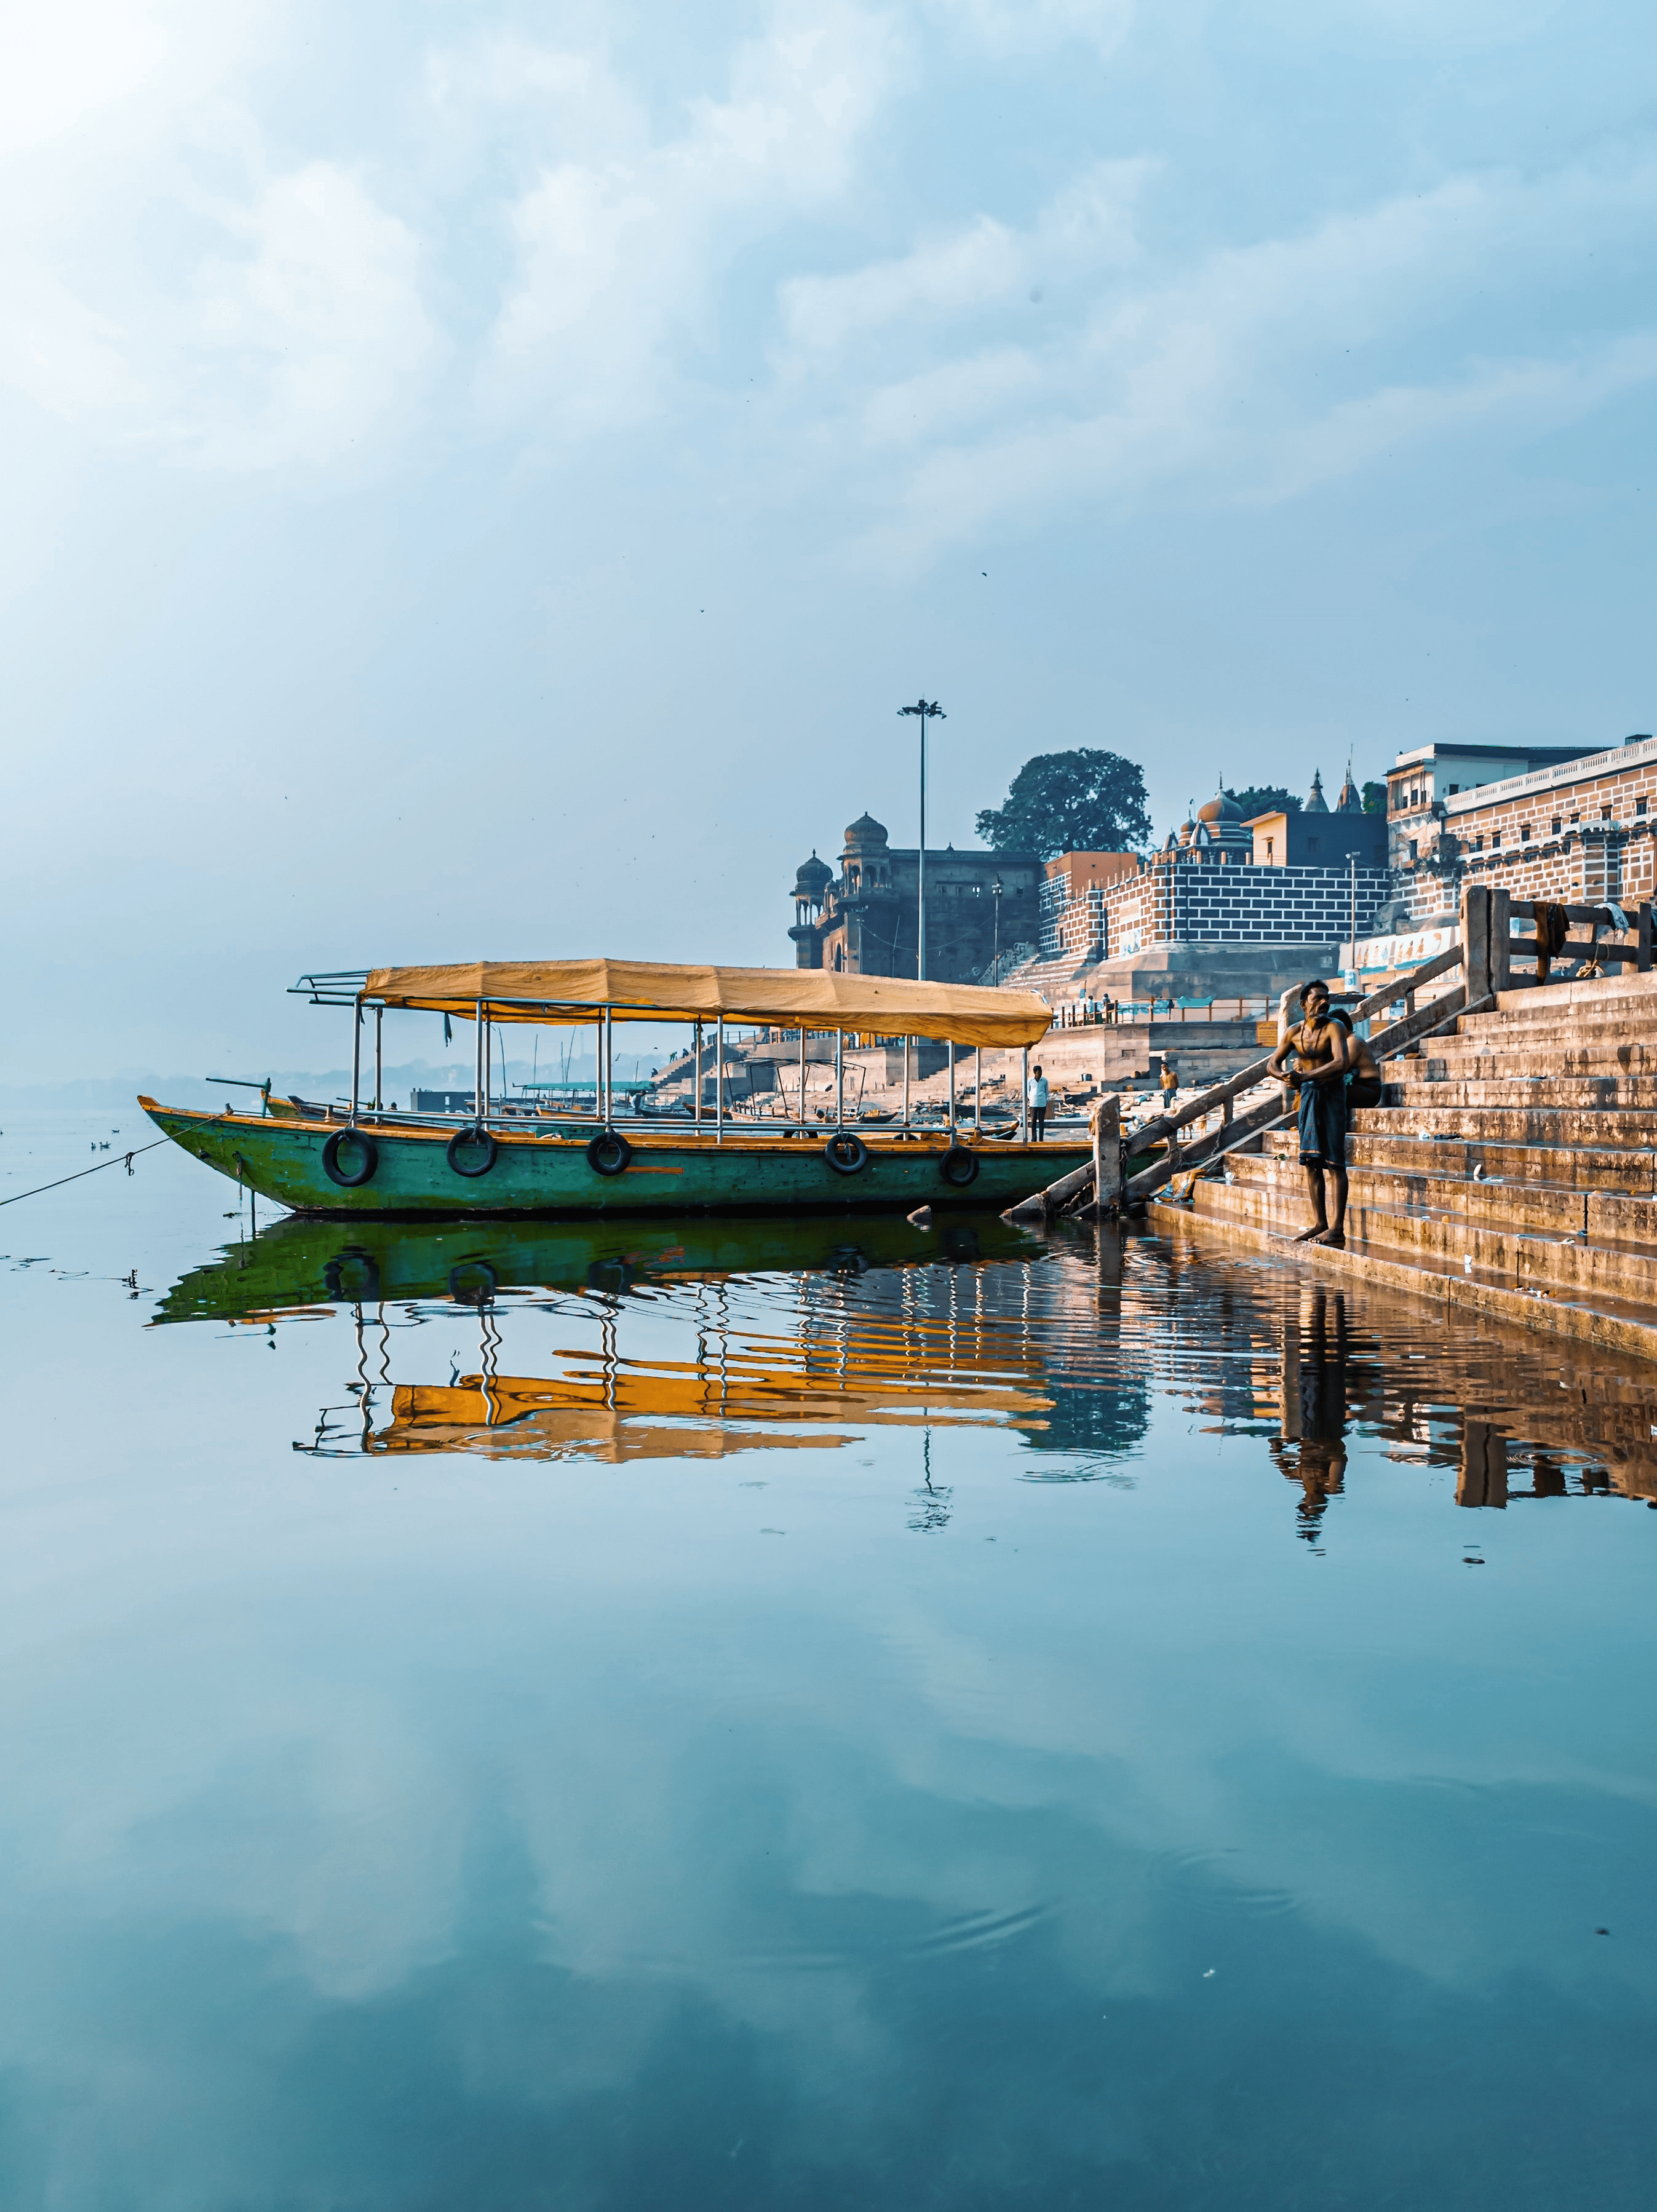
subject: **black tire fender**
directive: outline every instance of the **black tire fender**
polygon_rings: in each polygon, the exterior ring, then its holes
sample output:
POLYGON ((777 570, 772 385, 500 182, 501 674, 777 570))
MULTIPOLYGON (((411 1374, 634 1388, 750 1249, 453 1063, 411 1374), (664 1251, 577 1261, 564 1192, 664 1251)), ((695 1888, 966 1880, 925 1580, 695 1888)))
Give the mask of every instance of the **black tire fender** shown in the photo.
POLYGON ((373 1257, 357 1248, 347 1248, 324 1266, 324 1284, 328 1296, 350 1303, 369 1304, 377 1302, 381 1295, 380 1268, 373 1257), (348 1285, 344 1279, 346 1269, 361 1269, 362 1279, 354 1286, 348 1285))
POLYGON ((600 1132, 590 1140, 586 1149, 588 1163, 594 1172, 606 1177, 614 1176, 624 1172, 633 1155, 633 1146, 617 1131, 607 1129, 600 1132))
POLYGON ((868 1164, 870 1156, 867 1146, 860 1137, 850 1131, 838 1130, 828 1140, 825 1147, 824 1158, 832 1170, 844 1176, 859 1173, 868 1164))
POLYGON ((491 1133, 480 1124, 457 1130, 451 1137, 445 1150, 448 1164, 453 1172, 467 1178, 477 1178, 487 1175, 496 1164, 499 1147, 491 1133), (468 1146, 481 1148, 481 1156, 478 1164, 461 1165, 462 1149, 468 1146))
POLYGON ((968 1187, 976 1180, 979 1171, 979 1163, 977 1154, 968 1147, 956 1144, 948 1147, 940 1158, 939 1170, 943 1181, 952 1187, 959 1188, 968 1187))
POLYGON ((496 1269, 486 1261, 479 1259, 459 1262, 448 1271, 448 1285, 450 1296, 456 1303, 480 1307, 492 1302, 499 1284, 496 1269), (467 1277, 477 1279, 467 1282, 467 1277))
POLYGON ((369 1182, 375 1173, 378 1162, 377 1146, 373 1138, 360 1129, 348 1127, 337 1131, 325 1142, 321 1157, 325 1172, 332 1182, 341 1188, 357 1188, 369 1182), (355 1148, 359 1157, 355 1173, 341 1164, 340 1153, 345 1148, 355 1148))

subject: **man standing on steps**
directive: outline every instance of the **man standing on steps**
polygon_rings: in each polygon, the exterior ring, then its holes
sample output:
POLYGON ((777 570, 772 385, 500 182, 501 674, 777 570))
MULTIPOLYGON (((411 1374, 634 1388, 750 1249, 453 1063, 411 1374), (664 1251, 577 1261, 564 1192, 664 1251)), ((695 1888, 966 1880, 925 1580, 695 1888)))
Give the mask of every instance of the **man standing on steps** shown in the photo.
POLYGON ((1349 1120, 1347 1085, 1349 1070, 1346 1032, 1329 1017, 1329 992, 1322 981, 1313 981, 1299 993, 1303 1020, 1283 1038, 1269 1064, 1269 1073, 1298 1087, 1300 1158, 1306 1173, 1314 1220, 1295 1240, 1343 1248, 1348 1189, 1345 1146, 1349 1120), (1333 1181, 1334 1219, 1330 1222, 1325 1204, 1325 1170, 1333 1181))
POLYGON ((1039 1064, 1033 1070, 1027 1092, 1032 1140, 1041 1141, 1045 1137, 1045 1125, 1049 1097, 1049 1085, 1039 1064))

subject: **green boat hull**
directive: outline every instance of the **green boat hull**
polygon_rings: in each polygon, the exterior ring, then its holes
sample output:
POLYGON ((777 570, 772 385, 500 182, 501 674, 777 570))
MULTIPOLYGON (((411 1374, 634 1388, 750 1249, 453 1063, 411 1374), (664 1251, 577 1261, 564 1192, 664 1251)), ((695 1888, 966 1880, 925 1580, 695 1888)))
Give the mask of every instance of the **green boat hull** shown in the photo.
POLYGON ((552 1218, 713 1212, 908 1212, 920 1206, 1000 1212, 1032 1195, 1090 1157, 1087 1145, 989 1140, 969 1148, 978 1172, 966 1185, 945 1181, 941 1164, 950 1142, 942 1133, 905 1139, 880 1133, 866 1137, 867 1158, 856 1173, 837 1172, 821 1140, 728 1133, 724 1140, 642 1132, 622 1172, 600 1174, 580 1135, 501 1133, 492 1167, 484 1175, 463 1175, 449 1162, 449 1131, 364 1120, 376 1157, 368 1180, 344 1186, 329 1175, 324 1155, 343 1124, 164 1108, 145 1097, 138 1102, 158 1127, 204 1164, 287 1209, 337 1218, 552 1218))
POLYGON ((691 1222, 627 1221, 406 1223, 369 1218, 344 1223, 291 1215, 180 1278, 161 1302, 157 1321, 239 1320, 386 1301, 448 1299, 472 1306, 513 1290, 595 1290, 619 1293, 640 1285, 771 1272, 861 1274, 869 1269, 1024 1261, 1040 1247, 1037 1238, 992 1213, 954 1216, 929 1232, 896 1215, 864 1217, 855 1224, 811 1215, 735 1216, 691 1222))

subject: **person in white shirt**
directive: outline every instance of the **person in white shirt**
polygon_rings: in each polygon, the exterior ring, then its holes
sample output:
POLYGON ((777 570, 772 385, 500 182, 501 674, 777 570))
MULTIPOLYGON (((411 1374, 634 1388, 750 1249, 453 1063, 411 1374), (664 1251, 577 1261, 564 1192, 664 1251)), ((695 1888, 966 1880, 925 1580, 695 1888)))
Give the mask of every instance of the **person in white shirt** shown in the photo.
POLYGON ((1031 1133, 1033 1140, 1040 1141, 1045 1138, 1045 1123, 1049 1098, 1049 1086, 1039 1065, 1033 1069, 1027 1088, 1027 1101, 1030 1110, 1031 1133))

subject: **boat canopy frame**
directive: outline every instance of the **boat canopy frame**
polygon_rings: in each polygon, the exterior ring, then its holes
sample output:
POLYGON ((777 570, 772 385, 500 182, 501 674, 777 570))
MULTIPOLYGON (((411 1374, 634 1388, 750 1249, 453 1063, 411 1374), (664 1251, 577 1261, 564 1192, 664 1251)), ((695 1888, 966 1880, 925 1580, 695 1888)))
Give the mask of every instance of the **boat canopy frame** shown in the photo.
POLYGON ((308 976, 295 988, 319 1003, 365 1003, 471 1018, 480 1002, 496 1021, 582 1025, 601 1012, 618 1022, 740 1020, 821 1033, 904 1035, 940 1042, 1008 1049, 1039 1042, 1051 1023, 1051 1010, 1034 994, 995 988, 874 976, 826 969, 741 968, 596 958, 541 963, 483 962, 446 966, 385 968, 308 976))
POLYGON ((504 1023, 596 1028, 598 1121, 611 1127, 614 1113, 613 1035, 616 1022, 688 1023, 696 1029, 694 1120, 702 1122, 702 1041, 704 1024, 716 1029, 715 1140, 725 1135, 724 1030, 730 1018, 799 1031, 801 1068, 801 1123, 804 1125, 804 1073, 807 1035, 835 1036, 835 1126, 844 1127, 843 1045, 847 1036, 901 1037, 905 1045, 903 1128, 911 1128, 910 1048, 916 1039, 947 1044, 949 1076, 947 1122, 953 1139, 956 1127, 956 1048, 1021 1048, 1026 1079, 1020 1084, 1020 1133, 1027 1130, 1027 1054, 1051 1025, 1051 1009, 1033 994, 814 969, 736 969, 703 965, 594 959, 321 971, 303 975, 291 991, 314 1004, 354 1008, 351 1121, 361 1109, 361 1018, 369 1009, 375 1015, 374 1109, 381 1109, 381 1026, 387 1008, 435 1013, 478 1024, 476 1103, 479 1125, 487 1126, 492 1106, 490 1030, 504 1023))

